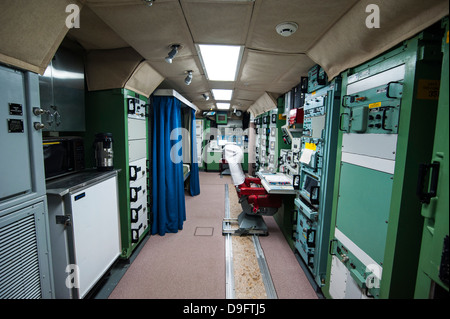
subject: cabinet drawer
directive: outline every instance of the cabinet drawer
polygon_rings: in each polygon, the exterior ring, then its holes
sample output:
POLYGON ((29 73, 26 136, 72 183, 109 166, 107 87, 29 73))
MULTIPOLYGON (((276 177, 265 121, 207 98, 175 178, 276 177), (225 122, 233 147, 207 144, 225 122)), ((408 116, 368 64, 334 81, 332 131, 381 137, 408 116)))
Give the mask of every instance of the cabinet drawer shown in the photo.
POLYGON ((138 160, 134 161, 129 164, 129 175, 130 183, 137 180, 141 178, 145 178, 146 176, 146 164, 147 158, 143 158, 138 160))
POLYGON ((139 241, 139 239, 145 230, 148 226, 148 223, 147 214, 140 214, 138 222, 131 225, 131 228, 132 242, 135 243, 139 241))
POLYGON ((135 203, 139 201, 142 197, 146 198, 147 194, 146 183, 146 178, 142 178, 138 180, 130 183, 129 191, 130 193, 130 204, 135 203))
POLYGON ((129 140, 138 139, 146 139, 146 123, 145 119, 138 119, 128 118, 128 136, 129 140))
POLYGON ((128 141, 129 151, 129 161, 131 162, 135 161, 139 159, 146 158, 147 156, 147 146, 146 139, 142 139, 138 140, 130 140, 128 141))
POLYGON ((130 220, 133 227, 133 223, 137 223, 141 215, 143 214, 147 215, 148 210, 147 205, 147 200, 145 196, 143 196, 136 202, 131 204, 130 211, 130 220))

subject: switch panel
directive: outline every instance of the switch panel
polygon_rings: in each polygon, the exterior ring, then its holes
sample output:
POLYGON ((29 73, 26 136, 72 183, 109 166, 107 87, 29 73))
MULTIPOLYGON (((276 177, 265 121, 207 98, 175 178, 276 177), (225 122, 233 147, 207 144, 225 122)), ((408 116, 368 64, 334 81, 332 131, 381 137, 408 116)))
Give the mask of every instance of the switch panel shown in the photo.
POLYGON ((341 130, 350 133, 398 134, 398 126, 400 111, 400 106, 403 86, 401 82, 389 82, 389 83, 370 89, 353 94, 344 96, 342 103, 344 107, 344 111, 341 115, 341 130))

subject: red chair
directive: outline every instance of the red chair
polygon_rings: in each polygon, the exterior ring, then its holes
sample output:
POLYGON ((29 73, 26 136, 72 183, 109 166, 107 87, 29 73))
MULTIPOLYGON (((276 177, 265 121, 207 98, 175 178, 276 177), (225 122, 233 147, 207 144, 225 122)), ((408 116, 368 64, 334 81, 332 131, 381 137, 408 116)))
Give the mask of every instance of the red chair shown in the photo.
POLYGON ((258 178, 245 177, 241 164, 243 157, 243 151, 239 146, 232 144, 227 144, 224 148, 224 158, 228 164, 233 182, 243 211, 238 217, 239 229, 236 233, 240 235, 249 234, 268 235, 267 227, 262 216, 270 216, 274 215, 282 204, 282 200, 281 195, 273 194, 269 194, 261 184, 261 180, 258 178))

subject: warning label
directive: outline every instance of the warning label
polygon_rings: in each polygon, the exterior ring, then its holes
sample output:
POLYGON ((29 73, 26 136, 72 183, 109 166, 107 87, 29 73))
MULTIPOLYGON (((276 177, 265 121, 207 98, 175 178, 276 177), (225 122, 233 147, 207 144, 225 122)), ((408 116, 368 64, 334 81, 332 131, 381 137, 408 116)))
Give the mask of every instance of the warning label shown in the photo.
POLYGON ((417 99, 437 100, 439 97, 440 80, 431 80, 419 79, 418 84, 417 95, 417 99))

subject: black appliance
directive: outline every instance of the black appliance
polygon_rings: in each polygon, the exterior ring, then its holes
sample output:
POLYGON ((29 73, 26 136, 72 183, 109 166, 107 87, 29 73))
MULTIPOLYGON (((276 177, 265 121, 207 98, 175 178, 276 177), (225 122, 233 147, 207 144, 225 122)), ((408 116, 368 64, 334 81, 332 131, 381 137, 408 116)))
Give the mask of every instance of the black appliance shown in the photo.
POLYGON ((46 180, 77 172, 82 170, 85 168, 84 159, 84 145, 82 137, 43 137, 43 150, 46 180))

